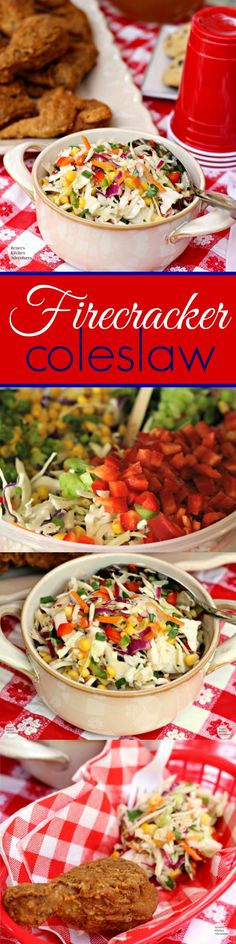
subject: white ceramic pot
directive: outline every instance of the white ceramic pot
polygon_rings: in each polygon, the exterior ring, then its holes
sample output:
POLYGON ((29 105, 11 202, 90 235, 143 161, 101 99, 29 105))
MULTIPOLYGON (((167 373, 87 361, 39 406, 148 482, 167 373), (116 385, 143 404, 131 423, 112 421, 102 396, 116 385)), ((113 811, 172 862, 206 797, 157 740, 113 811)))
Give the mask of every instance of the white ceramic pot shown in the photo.
MULTIPOLYGON (((35 610, 39 607, 40 596, 55 595, 61 592, 70 577, 74 575, 85 579, 108 565, 108 558, 106 554, 94 554, 69 561, 43 576, 29 594, 23 606, 21 618, 22 633, 27 652, 26 656, 0 633, 0 661, 24 673, 31 678, 37 692, 48 706, 58 715, 68 722, 81 728, 105 736, 124 736, 140 734, 151 731, 172 721, 178 712, 184 708, 195 699, 202 686, 206 673, 222 664, 236 660, 236 635, 217 648, 219 636, 219 622, 212 616, 204 616, 203 621, 205 632, 205 653, 196 666, 184 675, 158 689, 153 687, 146 691, 118 691, 93 689, 60 675, 40 658, 35 648, 31 635, 35 610)), ((148 559, 148 566, 154 570, 173 579, 194 593, 202 603, 214 605, 207 591, 190 574, 186 574, 175 566, 151 556, 148 559)), ((112 565, 135 563, 142 568, 147 566, 147 557, 127 551, 112 553, 112 565)), ((9 613, 11 606, 4 606, 4 612, 9 613)))
MULTIPOLYGON (((41 151, 34 164, 32 174, 25 167, 24 160, 25 144, 20 144, 8 151, 4 157, 5 167, 12 177, 28 194, 35 203, 38 225, 44 240, 57 255, 77 269, 91 271, 162 271, 184 251, 193 236, 207 235, 224 230, 235 222, 225 210, 215 210, 197 219, 201 208, 201 201, 196 197, 187 208, 169 218, 153 223, 123 227, 121 223, 116 226, 87 221, 67 213, 60 207, 56 207, 42 191, 41 182, 49 165, 54 164, 60 150, 71 145, 81 145, 81 132, 73 133, 53 142, 41 151)), ((200 189, 204 189, 205 183, 203 172, 192 155, 175 143, 168 141, 158 135, 152 135, 152 139, 168 148, 183 164, 193 184, 200 189)), ((150 140, 150 134, 120 128, 98 129, 88 131, 91 144, 107 136, 113 143, 121 140, 125 143, 140 136, 145 140, 150 140)), ((31 147, 38 150, 40 145, 35 142, 31 147)))
POLYGON ((25 770, 47 785, 60 789, 70 786, 74 775, 82 765, 100 753, 105 745, 105 741, 101 739, 64 740, 48 741, 30 741, 14 733, 5 733, 0 740, 0 755, 20 761, 25 770))

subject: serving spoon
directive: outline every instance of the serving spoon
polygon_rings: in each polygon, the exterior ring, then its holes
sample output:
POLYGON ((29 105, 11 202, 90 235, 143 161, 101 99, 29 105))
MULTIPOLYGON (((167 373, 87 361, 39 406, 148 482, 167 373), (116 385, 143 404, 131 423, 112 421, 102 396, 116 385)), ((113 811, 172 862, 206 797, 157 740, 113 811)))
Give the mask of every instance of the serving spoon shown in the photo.
POLYGON ((236 219, 236 200, 227 195, 211 191, 202 191, 192 184, 192 193, 193 193, 206 203, 211 206, 231 211, 231 216, 236 219))
MULTIPOLYGON (((152 394, 154 387, 140 387, 140 388, 134 403, 129 417, 125 434, 123 440, 123 445, 126 447, 131 447, 136 439, 137 434, 141 429, 152 394)), ((236 209, 236 202, 235 207, 236 209)))

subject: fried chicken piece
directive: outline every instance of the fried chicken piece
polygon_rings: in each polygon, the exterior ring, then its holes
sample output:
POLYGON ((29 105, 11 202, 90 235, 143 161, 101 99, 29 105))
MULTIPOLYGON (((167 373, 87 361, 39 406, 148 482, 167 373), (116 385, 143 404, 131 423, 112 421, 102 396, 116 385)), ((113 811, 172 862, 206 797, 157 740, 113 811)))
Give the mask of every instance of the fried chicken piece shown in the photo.
MULTIPOLYGON (((63 0, 65 1, 53 11, 54 18, 61 20, 63 25, 66 23, 66 28, 71 35, 81 41, 88 41, 92 39, 92 30, 88 18, 84 12, 76 7, 68 0, 63 0)), ((45 3, 43 7, 47 13, 52 11, 49 5, 45 3)), ((42 12, 42 4, 38 4, 37 10, 42 12)))
POLYGON ((67 31, 60 22, 49 14, 39 16, 34 16, 26 18, 16 30, 13 35, 7 47, 0 54, 0 83, 3 84, 11 80, 15 74, 41 68, 45 65, 64 54, 67 50, 69 45, 69 37, 67 31))
POLYGON ((34 14, 35 10, 35 4, 34 0, 6 0, 0 0, 0 28, 7 36, 11 36, 22 20, 34 14))
POLYGON ((32 73, 30 78, 31 86, 35 84, 40 87, 52 88, 63 85, 63 87, 73 91, 81 82, 96 63, 97 55, 97 50, 95 44, 82 42, 80 43, 73 43, 70 45, 67 53, 61 60, 50 65, 45 69, 32 73))
POLYGON ((4 84, 0 85, 0 99, 5 97, 6 96, 13 98, 20 95, 21 93, 26 91, 25 90, 24 83, 20 80, 16 80, 16 81, 9 84, 4 84))
POLYGON ((45 10, 49 10, 53 12, 57 9, 57 8, 62 6, 62 0, 36 0, 36 10, 37 8, 39 12, 45 12, 45 10))
POLYGON ((75 868, 45 884, 23 884, 17 887, 7 889, 3 896, 4 905, 11 917, 20 925, 37 926, 46 922, 51 916, 56 916, 69 925, 75 925, 80 929, 90 933, 111 934, 120 933, 136 926, 150 919, 157 907, 157 891, 149 881, 144 871, 139 865, 124 859, 115 860, 111 857, 97 860, 75 868))
MULTIPOLYGON (((15 119, 22 118, 26 118, 35 114, 36 110, 36 104, 28 95, 21 91, 20 93, 11 95, 12 94, 8 94, 8 88, 4 95, 0 93, 0 129, 1 129, 15 119)), ((2 88, 6 88, 4 85, 2 88)), ((13 83, 13 85, 17 83, 13 83)))
POLYGON ((49 553, 39 553, 35 552, 31 553, 25 552, 20 553, 16 552, 0 553, 0 574, 4 573, 12 566, 19 568, 27 566, 27 565, 34 569, 39 569, 45 571, 47 571, 71 559, 80 555, 73 554, 49 553))
POLYGON ((77 96, 77 102, 79 106, 75 121, 73 128, 73 131, 87 130, 94 127, 104 127, 108 125, 112 115, 111 109, 105 104, 95 99, 87 100, 79 99, 77 96))
POLYGON ((30 118, 26 118, 12 124, 4 129, 1 134, 2 139, 31 137, 38 138, 50 138, 65 134, 72 130, 76 115, 76 106, 73 94, 69 91, 62 88, 58 88, 50 92, 46 92, 37 103, 38 113, 35 117, 30 118))

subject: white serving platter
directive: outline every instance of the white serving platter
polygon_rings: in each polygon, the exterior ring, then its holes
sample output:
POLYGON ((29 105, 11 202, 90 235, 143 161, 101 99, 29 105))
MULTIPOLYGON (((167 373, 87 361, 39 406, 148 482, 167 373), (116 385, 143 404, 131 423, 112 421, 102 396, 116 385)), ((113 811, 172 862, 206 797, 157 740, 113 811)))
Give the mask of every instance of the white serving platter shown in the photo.
MULTIPOLYGON (((104 102, 112 108, 112 117, 111 124, 116 127, 131 127, 144 132, 151 133, 157 131, 148 111, 143 103, 141 94, 138 88, 134 85, 130 71, 121 57, 119 51, 96 0, 73 0, 74 5, 84 11, 91 21, 94 41, 99 51, 97 64, 81 84, 78 90, 81 98, 95 98, 104 102)), ((0 139, 0 155, 4 153, 17 143, 14 139, 4 140, 0 139)), ((39 148, 50 143, 49 139, 38 139, 39 148)), ((28 138, 25 143, 31 143, 28 138)))
POLYGON ((167 56, 164 50, 164 45, 166 38, 181 29, 181 23, 177 26, 165 24, 160 30, 151 60, 146 71, 142 88, 143 95, 155 98, 163 98, 169 100, 176 100, 178 96, 178 89, 173 88, 166 86, 163 82, 163 76, 165 71, 171 63, 172 60, 167 56))

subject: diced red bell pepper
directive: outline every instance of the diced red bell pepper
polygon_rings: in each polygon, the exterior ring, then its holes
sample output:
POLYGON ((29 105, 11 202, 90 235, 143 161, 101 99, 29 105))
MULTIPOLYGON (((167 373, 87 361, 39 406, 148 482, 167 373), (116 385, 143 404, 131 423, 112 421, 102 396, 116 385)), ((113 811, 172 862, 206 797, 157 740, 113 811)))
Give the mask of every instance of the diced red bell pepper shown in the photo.
POLYGON ((159 502, 155 495, 150 491, 144 491, 138 496, 139 504, 140 505, 147 509, 154 512, 159 510, 159 502))
POLYGON ((129 487, 135 491, 140 492, 145 491, 148 487, 148 479, 143 475, 136 475, 131 473, 127 476, 127 480, 129 487))
POLYGON ((108 639, 113 642, 117 644, 119 644, 121 639, 121 636, 119 632, 114 627, 109 625, 110 626, 105 627, 105 632, 108 639))
POLYGON ((105 510, 110 514, 114 514, 116 515, 127 511, 127 501, 125 497, 116 498, 112 496, 108 497, 109 498, 104 498, 102 503, 105 510))
POLYGON ((177 598, 177 593, 176 591, 172 591, 167 594, 166 599, 169 604, 175 607, 176 606, 177 598))
POLYGON ((173 171, 168 174, 168 176, 170 181, 174 184, 175 184, 179 181, 180 177, 181 176, 180 171, 173 171))
POLYGON ((69 542, 75 542, 77 541, 77 537, 75 532, 71 530, 64 536, 63 540, 69 542))
POLYGON ((188 496, 188 510, 189 514, 196 516, 198 516, 203 509, 203 496, 200 494, 193 493, 188 496))
POLYGON ((102 479, 96 479, 92 484, 92 489, 95 494, 97 494, 98 491, 109 491, 109 487, 108 482, 102 479))
POLYGON ((127 497, 128 495, 128 488, 125 482, 116 480, 117 481, 111 481, 109 487, 110 487, 110 491, 113 496, 117 498, 120 497, 127 497))
POLYGON ((77 624, 76 622, 66 622, 68 623, 63 623, 58 627, 57 632, 57 636, 60 637, 64 637, 64 636, 69 634, 76 628, 77 624))
POLYGON ((133 510, 130 509, 130 510, 120 515, 120 520, 121 526, 124 531, 133 531, 135 530, 140 519, 139 515, 133 510))
POLYGON ((184 533, 177 524, 171 521, 161 512, 155 517, 156 518, 151 519, 149 525, 149 529, 154 540, 166 540, 177 537, 182 536, 184 533))

